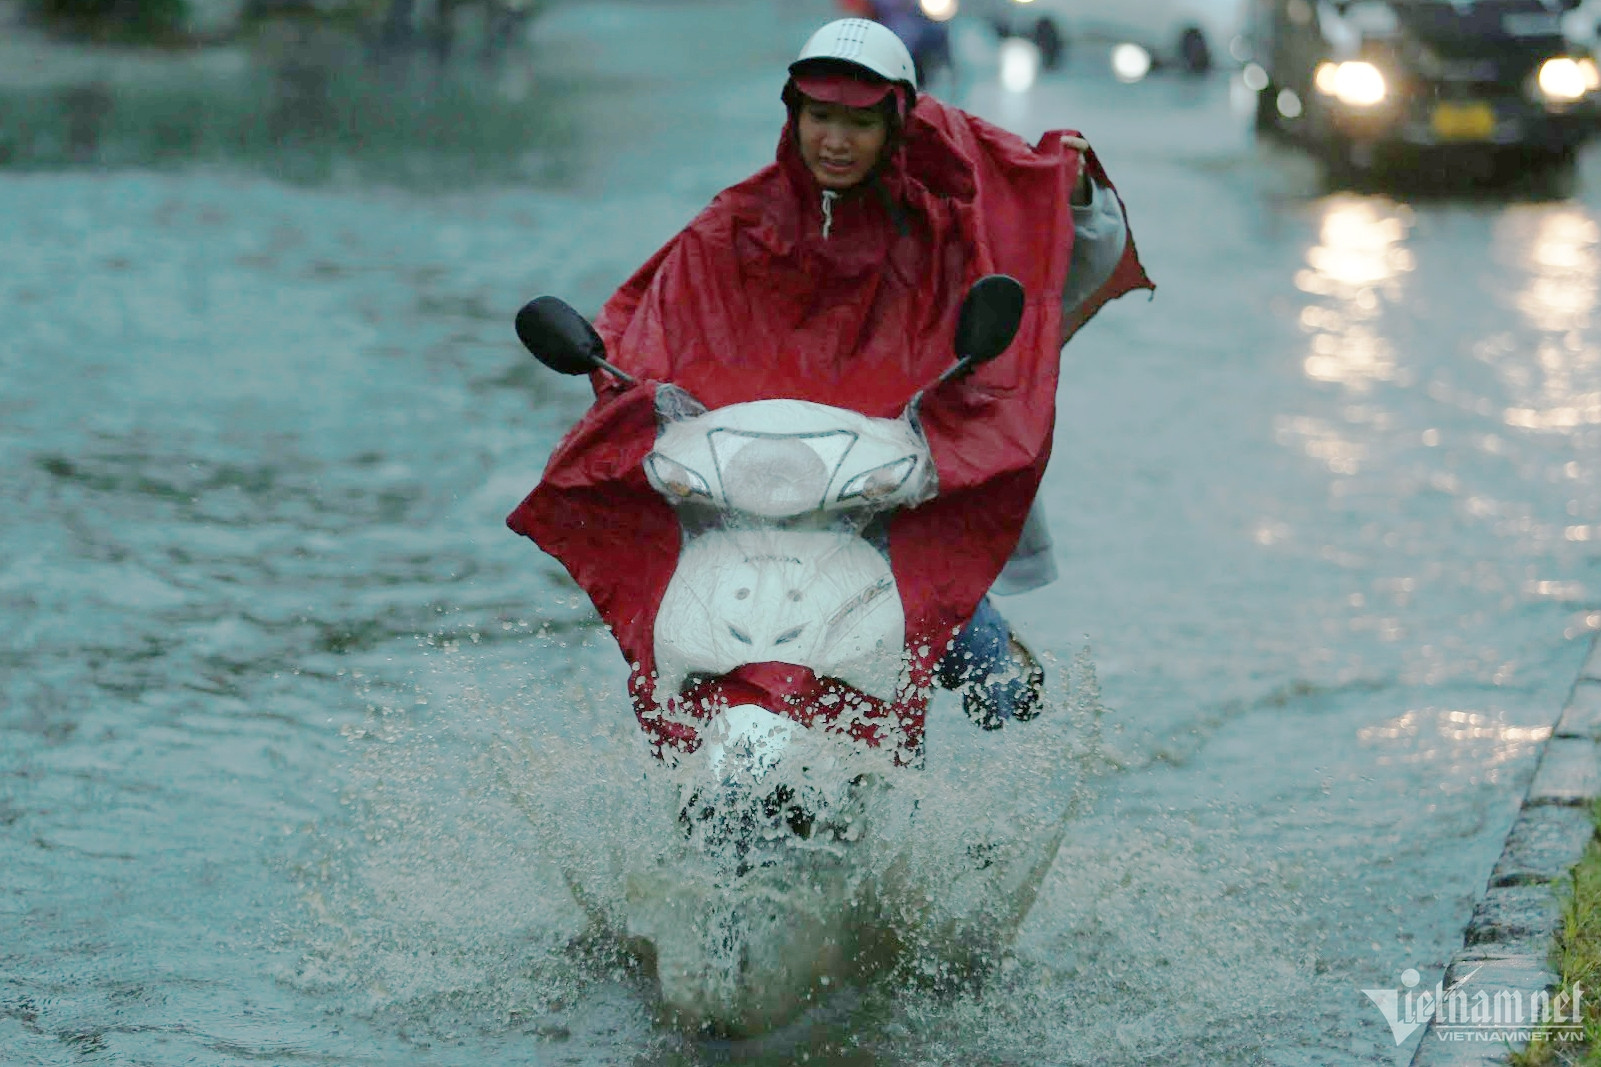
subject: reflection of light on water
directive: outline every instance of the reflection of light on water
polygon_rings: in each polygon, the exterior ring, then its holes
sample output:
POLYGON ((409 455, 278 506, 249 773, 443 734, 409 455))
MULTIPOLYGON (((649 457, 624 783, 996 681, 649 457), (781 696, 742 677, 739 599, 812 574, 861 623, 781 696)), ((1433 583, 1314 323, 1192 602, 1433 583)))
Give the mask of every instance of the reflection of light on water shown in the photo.
POLYGON ((1406 235, 1406 222, 1401 212, 1374 200, 1342 199, 1331 202, 1321 225, 1320 244, 1309 251, 1307 258, 1318 283, 1307 291, 1352 297, 1360 295, 1361 290, 1392 279, 1400 272, 1412 269, 1412 255, 1400 245, 1406 235))
POLYGON ((1302 310, 1301 323, 1313 335, 1303 369, 1314 380, 1340 383, 1355 389, 1366 389, 1374 382, 1396 377, 1394 357, 1387 343, 1368 323, 1378 315, 1382 295, 1394 299, 1398 294, 1398 276, 1413 267, 1412 255, 1403 245, 1407 227, 1406 211, 1376 200, 1347 198, 1331 201, 1323 218, 1319 243, 1307 252, 1308 268, 1297 273, 1296 284, 1306 294, 1333 299, 1335 305, 1314 302, 1302 310))
POLYGON ((1325 420, 1308 417, 1279 417, 1275 423, 1275 435, 1279 443, 1289 445, 1298 442, 1306 455, 1324 462, 1332 473, 1346 475, 1356 474, 1367 452, 1364 445, 1344 438, 1336 428, 1325 420))
POLYGON ((1540 410, 1526 407, 1508 408, 1504 419, 1508 425, 1520 428, 1542 430, 1560 430, 1601 423, 1601 393, 1588 393, 1570 399, 1574 402, 1540 410))
POLYGON ((1523 583, 1522 590, 1526 595, 1563 600, 1581 600, 1584 595, 1584 585, 1579 581, 1529 580, 1523 583))
POLYGON ((1110 59, 1113 72, 1118 79, 1125 82, 1136 82, 1144 78, 1150 71, 1152 64, 1151 56, 1145 49, 1136 44, 1124 43, 1113 48, 1110 59))
POLYGON ((1523 726, 1510 724, 1495 716, 1457 709, 1411 709, 1385 722, 1358 730, 1358 740, 1369 743, 1404 742, 1383 748, 1377 758, 1379 764, 1432 762, 1442 759, 1454 759, 1478 768, 1493 768, 1521 757, 1549 737, 1552 731, 1551 726, 1523 726))
POLYGON ((1011 36, 1001 43, 999 52, 1000 60, 1000 78, 1002 86, 1008 91, 1020 93, 1031 88, 1037 77, 1040 59, 1038 49, 1032 42, 1011 36))
POLYGON ((1254 540, 1264 546, 1270 546, 1288 540, 1293 533, 1288 523, 1269 519, 1264 519, 1259 521, 1253 533, 1254 540))
POLYGON ((1565 332, 1586 327, 1596 303, 1597 278, 1601 271, 1596 245, 1601 236, 1595 223, 1583 209, 1568 208, 1545 215, 1539 222, 1524 263, 1531 275, 1528 284, 1517 297, 1517 306, 1537 329, 1565 332))
POLYGON ((1601 276, 1601 229, 1584 208, 1566 207, 1541 213, 1530 227, 1531 213, 1509 215, 1506 225, 1513 241, 1528 243, 1520 264, 1528 273, 1528 282, 1515 296, 1515 305, 1534 328, 1551 334, 1540 341, 1534 361, 1521 351, 1504 352, 1496 362, 1504 377, 1524 402, 1507 407, 1503 420, 1512 427, 1539 430, 1563 430, 1601 423, 1601 391, 1596 370, 1601 369, 1601 355, 1593 345, 1586 344, 1580 332, 1589 326, 1597 300, 1597 286, 1601 276))

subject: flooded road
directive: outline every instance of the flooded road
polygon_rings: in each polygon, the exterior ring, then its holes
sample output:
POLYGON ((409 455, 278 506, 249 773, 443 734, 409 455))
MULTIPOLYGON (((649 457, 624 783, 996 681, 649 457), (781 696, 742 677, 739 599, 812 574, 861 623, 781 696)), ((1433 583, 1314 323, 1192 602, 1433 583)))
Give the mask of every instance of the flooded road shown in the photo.
MULTIPOLYGON (((511 339, 510 315, 531 294, 557 292, 587 312, 717 190, 771 158, 783 64, 828 6, 591 4, 555 9, 537 28, 539 62, 592 88, 569 105, 580 138, 564 185, 436 194, 280 184, 230 170, 0 172, 0 448, 8 502, 0 522, 0 992, 0 1059, 7 1063, 866 1063, 1393 1064, 1408 1058, 1361 989, 1393 987, 1408 966, 1433 983, 1459 939, 1600 614, 1593 541, 1601 540, 1601 155, 1584 155, 1576 197, 1549 201, 1325 192, 1297 155, 1253 145, 1226 78, 1116 83, 1091 48, 1020 96, 996 88, 994 43, 974 33, 954 99, 1029 136, 1059 124, 1084 129, 1121 189, 1158 295, 1114 304, 1066 350, 1047 500, 1063 579, 1001 606, 1062 677, 1086 648, 1103 692, 1092 792, 1003 971, 983 989, 953 995, 881 984, 841 997, 765 1043, 705 1042, 656 1025, 642 977, 577 944, 584 922, 558 872, 563 856, 617 836, 605 793, 626 794, 635 738, 616 652, 560 569, 501 526, 585 401, 583 388, 538 374, 511 339), (573 796, 567 841, 537 833, 523 803, 533 793, 548 807, 573 796), (570 779, 523 775, 507 751, 571 751, 570 779), (711 35, 742 43, 714 63, 695 50, 711 35)), ((992 740, 936 720, 932 741, 964 754, 992 740)))

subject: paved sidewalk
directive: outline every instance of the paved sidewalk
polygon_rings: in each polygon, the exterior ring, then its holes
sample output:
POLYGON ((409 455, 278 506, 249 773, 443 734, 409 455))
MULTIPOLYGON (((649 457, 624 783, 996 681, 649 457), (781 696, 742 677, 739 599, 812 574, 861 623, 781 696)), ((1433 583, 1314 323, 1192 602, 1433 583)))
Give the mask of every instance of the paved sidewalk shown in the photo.
MULTIPOLYGON (((1442 987, 1448 992, 1458 988, 1476 1000, 1483 991, 1489 1000, 1526 1004, 1533 995, 1555 987, 1558 977, 1549 960, 1561 922, 1560 900, 1553 886, 1580 858, 1593 833, 1590 805, 1601 796, 1601 646, 1595 638, 1556 726, 1541 755, 1532 783, 1465 933, 1464 946, 1448 964, 1442 987)), ((1431 1021, 1411 1063, 1413 1067, 1481 1067, 1507 1063, 1508 1045, 1500 1041, 1464 1040, 1477 1034, 1431 1021)))

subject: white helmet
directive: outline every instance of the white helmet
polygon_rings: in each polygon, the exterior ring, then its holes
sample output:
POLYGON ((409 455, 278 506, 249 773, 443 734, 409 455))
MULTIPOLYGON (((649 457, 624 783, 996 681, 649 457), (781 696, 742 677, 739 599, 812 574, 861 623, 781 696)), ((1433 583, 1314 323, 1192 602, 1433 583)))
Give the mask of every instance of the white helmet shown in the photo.
POLYGON ((789 69, 792 76, 809 72, 813 66, 825 68, 838 64, 856 67, 887 82, 903 84, 913 98, 918 89, 914 61, 907 47, 895 33, 885 26, 867 19, 849 18, 833 21, 823 26, 810 37, 789 69))

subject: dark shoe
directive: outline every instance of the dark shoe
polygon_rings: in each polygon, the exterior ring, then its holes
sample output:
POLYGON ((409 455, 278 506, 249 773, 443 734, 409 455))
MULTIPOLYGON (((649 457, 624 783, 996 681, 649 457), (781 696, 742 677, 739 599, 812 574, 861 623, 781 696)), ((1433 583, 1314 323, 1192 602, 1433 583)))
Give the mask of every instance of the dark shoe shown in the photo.
POLYGON ((1044 677, 1043 669, 1031 651, 1013 635, 1009 635, 1006 661, 998 667, 999 679, 993 674, 986 678, 969 683, 963 692, 963 708, 969 719, 985 730, 1000 729, 1008 719, 1026 721, 1038 716, 1043 703, 1044 677))

